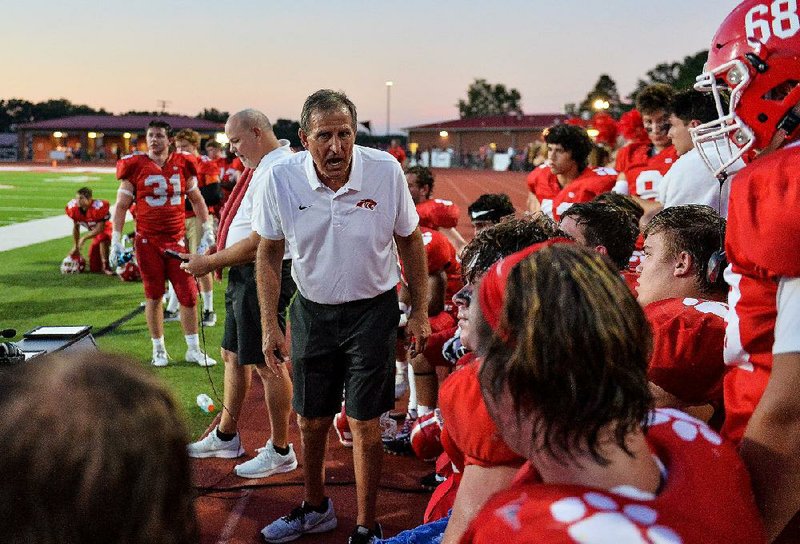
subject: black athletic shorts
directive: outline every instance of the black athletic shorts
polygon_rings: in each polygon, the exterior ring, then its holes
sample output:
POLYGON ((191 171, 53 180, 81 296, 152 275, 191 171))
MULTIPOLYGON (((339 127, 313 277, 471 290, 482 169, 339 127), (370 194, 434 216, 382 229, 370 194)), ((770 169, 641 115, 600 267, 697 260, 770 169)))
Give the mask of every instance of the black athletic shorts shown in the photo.
POLYGON ((333 305, 315 303, 304 298, 299 292, 291 306, 291 346, 293 370, 293 409, 302 416, 309 418, 332 416, 341 409, 342 391, 345 390, 345 407, 347 415, 359 420, 372 420, 394 407, 395 346, 399 316, 396 290, 393 289, 373 298, 333 305))
MULTIPOLYGON (((255 265, 251 263, 230 268, 228 275, 228 283, 225 294, 226 316, 221 347, 237 354, 239 364, 263 364, 265 360, 262 350, 262 333, 255 275, 255 265)), ((291 260, 284 260, 282 264, 281 279, 281 290, 278 307, 278 320, 281 328, 285 333, 286 310, 296 290, 295 283, 291 276, 291 260)))

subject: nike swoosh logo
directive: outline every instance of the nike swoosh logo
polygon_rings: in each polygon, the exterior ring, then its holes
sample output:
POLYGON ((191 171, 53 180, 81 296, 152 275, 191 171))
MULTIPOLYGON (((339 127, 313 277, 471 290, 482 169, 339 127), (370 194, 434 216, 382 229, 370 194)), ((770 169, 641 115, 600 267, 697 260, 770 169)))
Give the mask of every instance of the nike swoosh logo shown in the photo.
POLYGON ((475 218, 481 217, 489 213, 491 213, 495 211, 492 209, 490 210, 476 211, 472 212, 472 217, 475 218))
POLYGON ((310 206, 304 206, 300 205, 299 207, 299 211, 300 209, 301 211, 306 209, 312 206, 308 205, 310 206))

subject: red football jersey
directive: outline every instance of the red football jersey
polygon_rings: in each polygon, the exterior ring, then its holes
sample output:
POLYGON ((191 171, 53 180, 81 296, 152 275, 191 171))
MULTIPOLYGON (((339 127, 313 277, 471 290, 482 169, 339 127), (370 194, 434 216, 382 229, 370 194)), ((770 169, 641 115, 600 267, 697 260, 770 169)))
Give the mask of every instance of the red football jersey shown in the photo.
POLYGON ((590 201, 599 194, 610 191, 616 183, 617 173, 614 169, 606 168, 597 168, 593 169, 587 167, 580 175, 567 185, 552 199, 552 203, 545 210, 545 205, 542 201, 542 210, 558 222, 561 214, 574 204, 590 201))
POLYGON ((428 274, 434 274, 442 271, 447 272, 453 260, 455 260, 455 250, 445 235, 433 229, 425 227, 421 227, 423 242, 427 259, 428 274))
POLYGON ((678 155, 674 147, 670 145, 657 154, 651 156, 653 146, 649 143, 638 143, 634 142, 623 147, 617 152, 615 167, 618 172, 624 173, 628 186, 628 194, 651 200, 657 197, 660 184, 664 174, 668 171, 677 159, 678 155))
POLYGON ((724 390, 726 417, 722 434, 734 441, 740 440, 748 422, 766 387, 771 372, 775 325, 778 312, 776 299, 779 279, 783 277, 800 277, 800 230, 794 211, 800 209, 800 174, 797 168, 800 160, 800 146, 795 145, 760 158, 737 173, 732 184, 726 238, 726 254, 730 264, 724 275, 730 289, 724 356, 729 369, 725 377, 724 390))
POLYGON ((724 317, 728 310, 727 305, 719 302, 689 298, 672 298, 651 303, 643 309, 653 330, 653 352, 648 369, 648 379, 675 397, 692 405, 710 404, 716 408, 722 407, 722 381, 726 370, 723 358, 723 349, 725 329, 724 317))
MULTIPOLYGON (((201 155, 197 156, 191 155, 197 171, 197 176, 198 188, 204 187, 220 181, 220 173, 218 161, 211 160, 207 156, 201 155)), ((186 205, 186 218, 193 217, 196 215, 189 202, 187 200, 186 205)), ((215 213, 217 210, 216 206, 208 206, 209 213, 215 213)))
POLYGON ((416 205, 416 209, 419 216, 419 226, 433 229, 448 228, 453 228, 457 226, 460 213, 459 207, 451 201, 442 199, 430 199, 416 205))
POLYGON ((510 488, 493 496, 472 521, 460 543, 488 544, 626 542, 685 544, 738 543, 764 543, 763 527, 755 505, 747 472, 733 447, 702 423, 676 410, 658 410, 653 413, 652 425, 647 435, 648 444, 665 467, 663 488, 656 496, 629 486, 621 486, 609 490, 573 485, 546 484, 524 471, 510 488))
POLYGON ((139 153, 124 157, 117 162, 117 179, 126 180, 134 186, 135 201, 137 205, 136 224, 137 234, 145 237, 165 237, 176 241, 184 239, 184 202, 188 181, 198 175, 194 160, 190 154, 182 152, 175 152, 170 155, 161 168, 147 154, 139 153))
POLYGON ((439 403, 444 422, 443 433, 447 433, 447 440, 443 439, 442 444, 458 470, 462 472, 465 465, 477 465, 483 467, 505 465, 520 466, 525 459, 510 449, 502 439, 484 403, 478 378, 479 362, 475 361, 469 364, 460 366, 458 371, 454 372, 444 380, 439 391, 439 403))
POLYGON ((235 157, 229 164, 223 159, 222 165, 221 180, 225 182, 230 181, 231 176, 236 172, 242 173, 245 169, 245 168, 242 162, 239 157, 235 157))
POLYGON ((551 201, 561 190, 562 188, 556 176, 552 172, 547 163, 543 163, 531 171, 526 177, 526 181, 529 191, 534 194, 541 204, 545 200, 551 201))
POLYGON ((108 201, 95 198, 85 212, 79 207, 77 199, 71 199, 65 207, 65 212, 67 216, 80 226, 92 230, 98 223, 107 222, 106 229, 110 229, 110 206, 108 201))

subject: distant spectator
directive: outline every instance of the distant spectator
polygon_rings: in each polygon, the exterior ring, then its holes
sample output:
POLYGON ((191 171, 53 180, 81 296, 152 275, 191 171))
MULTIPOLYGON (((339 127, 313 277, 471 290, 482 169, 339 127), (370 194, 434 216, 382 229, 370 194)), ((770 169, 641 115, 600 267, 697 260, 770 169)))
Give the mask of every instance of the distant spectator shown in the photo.
POLYGON ((9 437, 0 460, 0 470, 5 475, 0 482, 0 530, 6 543, 157 544, 188 544, 198 542, 189 460, 185 453, 187 430, 170 393, 136 361, 123 356, 95 352, 69 353, 62 352, 37 358, 36 363, 17 366, 12 371, 0 374, 0 432, 9 437))

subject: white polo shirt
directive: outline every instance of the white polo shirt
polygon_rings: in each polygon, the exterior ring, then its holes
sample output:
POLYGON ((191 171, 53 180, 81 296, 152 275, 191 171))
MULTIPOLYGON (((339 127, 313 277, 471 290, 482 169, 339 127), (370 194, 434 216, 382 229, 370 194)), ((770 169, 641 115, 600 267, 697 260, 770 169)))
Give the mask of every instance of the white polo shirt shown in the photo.
POLYGON ((243 197, 239 208, 230 224, 225 246, 227 248, 250 236, 252 229, 253 200, 258 186, 264 183, 266 178, 266 172, 273 163, 280 159, 292 154, 289 140, 283 139, 279 141, 280 147, 273 150, 263 157, 252 175, 251 181, 243 197))
POLYGON ((400 277, 394 234, 404 237, 413 233, 418 223, 418 217, 399 162, 388 153, 355 145, 353 151, 351 172, 348 182, 336 192, 324 185, 317 176, 311 155, 307 152, 297 153, 275 163, 268 169, 266 182, 260 185, 255 196, 252 227, 262 237, 275 240, 285 239, 293 260, 292 275, 301 294, 309 300, 324 304, 335 304, 374 297, 395 287, 400 277))

